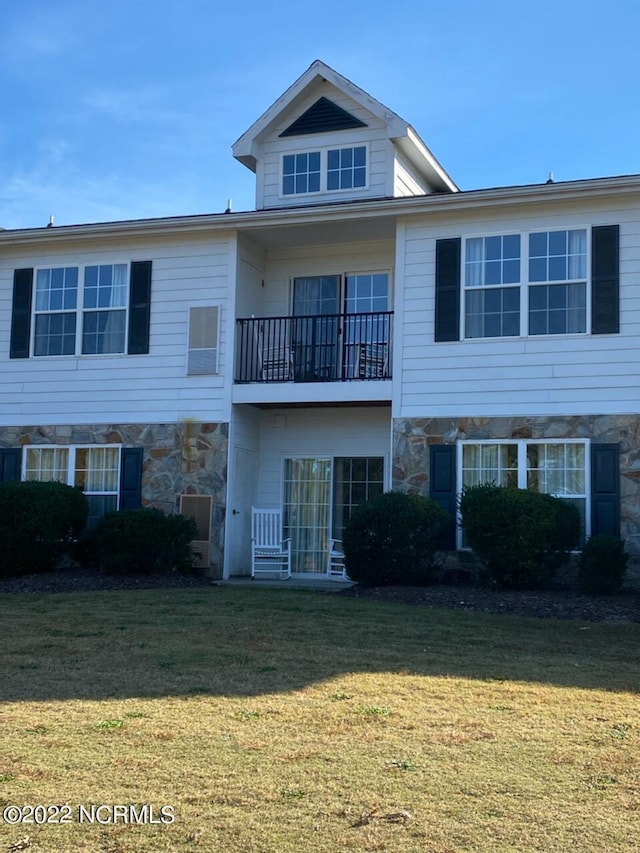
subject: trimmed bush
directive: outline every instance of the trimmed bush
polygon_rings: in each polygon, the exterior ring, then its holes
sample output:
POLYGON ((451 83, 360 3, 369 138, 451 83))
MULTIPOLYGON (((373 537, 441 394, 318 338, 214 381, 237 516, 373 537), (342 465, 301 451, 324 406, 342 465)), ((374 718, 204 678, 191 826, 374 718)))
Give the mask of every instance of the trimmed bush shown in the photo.
POLYGON ((629 557, 625 549, 624 542, 617 537, 606 535, 597 535, 590 538, 586 543, 579 558, 578 569, 578 581, 580 589, 590 594, 616 594, 621 588, 623 583, 629 557))
POLYGON ((491 583, 502 588, 525 589, 543 589, 549 584, 560 565, 568 560, 570 551, 577 546, 580 538, 581 522, 578 508, 572 503, 549 495, 521 489, 499 487, 492 484, 483 484, 465 489, 461 498, 460 505, 467 542, 484 565, 491 583))
POLYGON ((438 534, 450 521, 450 517, 440 505, 431 499, 415 494, 391 491, 355 508, 344 532, 344 546, 346 567, 350 578, 364 585, 415 584, 427 584, 435 581, 436 567, 434 558, 438 534))
POLYGON ((196 536, 196 525, 194 520, 181 515, 166 515, 158 509, 141 508, 109 513, 100 519, 95 530, 98 560, 103 571, 112 574, 141 574, 154 572, 189 571, 193 565, 191 542, 196 536))
POLYGON ((0 576, 11 576, 52 570, 61 557, 70 550, 72 541, 86 525, 88 510, 88 501, 81 491, 71 486, 56 482, 25 481, 0 483, 0 576))

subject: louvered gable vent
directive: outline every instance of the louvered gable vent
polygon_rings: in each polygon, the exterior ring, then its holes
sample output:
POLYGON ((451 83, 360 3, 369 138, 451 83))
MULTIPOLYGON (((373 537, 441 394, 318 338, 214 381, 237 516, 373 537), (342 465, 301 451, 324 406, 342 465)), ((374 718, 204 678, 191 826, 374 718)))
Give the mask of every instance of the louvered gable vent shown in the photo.
POLYGON ((191 307, 189 315, 189 340, 187 373, 192 375, 215 374, 218 370, 219 306, 209 306, 207 307, 191 307))
POLYGON ((285 137, 319 133, 356 128, 368 126, 363 122, 325 97, 321 97, 285 130, 279 136, 285 137))

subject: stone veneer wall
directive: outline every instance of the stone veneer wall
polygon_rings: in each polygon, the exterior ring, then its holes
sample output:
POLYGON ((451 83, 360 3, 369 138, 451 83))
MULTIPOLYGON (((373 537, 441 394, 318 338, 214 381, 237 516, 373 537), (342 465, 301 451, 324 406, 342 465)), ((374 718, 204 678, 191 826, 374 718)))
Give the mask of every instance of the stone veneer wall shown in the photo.
POLYGON ((621 533, 627 544, 627 551, 636 558, 640 556, 640 415, 623 415, 595 416, 432 419, 425 418, 395 419, 393 426, 393 488, 429 495, 429 444, 455 444, 458 440, 509 439, 538 439, 543 440, 583 438, 602 443, 618 443, 620 447, 621 493, 621 533))
POLYGON ((224 423, 204 423, 184 421, 176 424, 98 424, 80 425, 8 427, 0 428, 0 447, 12 447, 34 445, 99 445, 114 444, 143 448, 142 501, 144 506, 153 506, 170 514, 178 509, 179 495, 183 493, 213 495, 211 549, 211 561, 214 574, 220 574, 223 560, 228 451, 228 425, 224 423))

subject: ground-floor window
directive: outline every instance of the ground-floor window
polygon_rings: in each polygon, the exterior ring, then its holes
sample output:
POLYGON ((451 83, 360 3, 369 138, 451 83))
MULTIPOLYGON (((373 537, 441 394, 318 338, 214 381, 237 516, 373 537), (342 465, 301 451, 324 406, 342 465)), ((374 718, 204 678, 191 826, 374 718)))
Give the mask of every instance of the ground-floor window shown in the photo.
POLYGON ((284 459, 284 484, 283 499, 284 521, 284 536, 292 540, 292 572, 323 574, 327 571, 329 538, 341 539, 344 529, 354 507, 384 492, 384 457, 298 457, 284 459))
POLYGON ((88 527, 92 528, 103 514, 118 508, 118 501, 120 470, 120 446, 86 447, 76 446, 64 447, 41 446, 37 447, 27 447, 24 456, 24 480, 57 481, 80 488, 89 500, 89 512, 88 527))
POLYGON ((582 519, 583 537, 590 535, 588 504, 589 487, 588 443, 582 440, 546 441, 522 439, 510 441, 484 441, 478 442, 464 441, 459 443, 459 477, 458 490, 475 485, 492 482, 500 486, 521 488, 550 494, 571 501, 578 507, 582 519))

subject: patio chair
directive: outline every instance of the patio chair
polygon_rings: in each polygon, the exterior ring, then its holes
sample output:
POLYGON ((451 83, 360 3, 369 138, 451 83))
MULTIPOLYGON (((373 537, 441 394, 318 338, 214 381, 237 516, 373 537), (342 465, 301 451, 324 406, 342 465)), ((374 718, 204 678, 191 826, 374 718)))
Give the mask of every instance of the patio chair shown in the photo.
POLYGON ((252 558, 251 575, 253 579, 260 574, 277 574, 282 579, 287 579, 291 577, 291 539, 282 539, 282 518, 280 509, 269 509, 252 507, 252 558))

